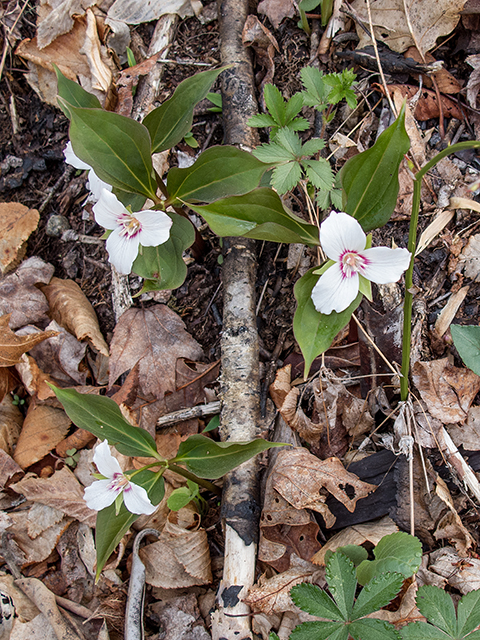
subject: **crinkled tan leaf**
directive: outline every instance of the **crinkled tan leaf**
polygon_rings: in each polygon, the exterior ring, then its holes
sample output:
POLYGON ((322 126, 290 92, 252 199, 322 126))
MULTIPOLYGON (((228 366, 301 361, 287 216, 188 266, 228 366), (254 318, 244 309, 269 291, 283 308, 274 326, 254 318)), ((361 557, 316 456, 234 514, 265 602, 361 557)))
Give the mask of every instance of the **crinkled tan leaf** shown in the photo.
POLYGON ((37 34, 38 45, 40 49, 43 49, 54 41, 58 37, 71 31, 74 25, 74 20, 73 16, 83 16, 87 7, 94 5, 96 0, 52 0, 41 4, 38 17, 37 34))
POLYGON ((0 218, 2 221, 2 225, 0 229, 0 272, 4 273, 18 260, 23 258, 22 252, 25 253, 25 243, 29 236, 37 227, 39 219, 39 214, 37 210, 29 208, 17 202, 12 202, 8 203, 0 203, 0 218))
POLYGON ((466 556, 468 552, 474 545, 474 540, 463 523, 454 505, 452 497, 446 484, 439 475, 436 480, 436 493, 448 508, 449 512, 442 517, 438 523, 434 536, 438 540, 447 539, 450 543, 454 544, 457 550, 462 556, 466 556))
POLYGON ((429 570, 445 578, 449 585, 457 589, 463 594, 480 588, 480 560, 474 557, 466 557, 462 556, 451 547, 446 547, 437 550, 430 554, 430 561, 429 570))
POLYGON ((267 16, 272 25, 277 29, 284 18, 291 18, 295 16, 296 12, 295 6, 292 0, 262 0, 258 6, 258 12, 267 16))
POLYGON ((463 446, 464 450, 476 451, 480 449, 480 406, 472 406, 468 411, 466 424, 449 424, 446 429, 457 447, 463 446))
POLYGON ((22 355, 44 340, 45 340, 58 334, 54 331, 46 331, 24 336, 17 336, 9 327, 10 314, 0 317, 0 367, 4 367, 13 366, 21 360, 22 355))
POLYGON ((91 304, 77 283, 72 280, 64 280, 53 277, 49 285, 41 288, 49 303, 52 318, 81 341, 86 340, 98 351, 106 356, 110 355, 108 347, 100 331, 96 314, 91 304))
POLYGON ((0 486, 5 487, 7 483, 13 479, 18 481, 24 474, 23 471, 15 461, 2 449, 0 449, 0 486))
POLYGON ((32 536, 28 534, 29 518, 29 510, 13 512, 10 515, 11 525, 7 530, 12 536, 18 546, 23 552, 25 556, 25 561, 24 566, 44 561, 49 556, 55 548, 61 536, 72 521, 70 518, 66 518, 63 513, 59 521, 53 522, 36 535, 32 536))
POLYGON ((116 0, 112 5, 108 11, 107 20, 119 20, 131 24, 138 24, 158 20, 159 17, 168 13, 173 14, 178 14, 182 19, 196 14, 194 9, 201 9, 195 1, 187 0, 152 0, 146 3, 142 0, 116 0))
MULTIPOLYGON (((47 374, 40 370, 35 361, 31 356, 24 354, 19 362, 14 366, 26 390, 30 396, 35 397, 42 401, 48 398, 56 398, 55 393, 47 383, 55 385, 55 381, 47 374)), ((60 408, 60 402, 56 405, 60 408)))
POLYGON ((70 429, 71 421, 63 410, 54 408, 47 405, 41 405, 35 406, 31 404, 27 413, 14 455, 14 460, 24 469, 41 459, 46 455, 63 439, 70 429))
POLYGON ((0 448, 8 454, 12 456, 12 451, 18 440, 23 422, 23 415, 17 406, 13 404, 10 396, 6 396, 0 404, 0 448))

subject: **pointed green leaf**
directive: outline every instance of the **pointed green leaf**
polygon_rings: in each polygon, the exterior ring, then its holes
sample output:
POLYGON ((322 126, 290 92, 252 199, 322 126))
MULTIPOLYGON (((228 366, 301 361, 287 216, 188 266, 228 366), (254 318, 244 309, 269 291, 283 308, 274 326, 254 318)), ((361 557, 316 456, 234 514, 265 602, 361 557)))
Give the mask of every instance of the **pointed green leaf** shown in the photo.
POLYGON ((475 325, 455 325, 451 324, 450 330, 454 344, 465 365, 475 373, 480 376, 480 327, 475 325))
POLYGON ((294 294, 297 301, 297 309, 295 313, 293 325, 294 334, 305 361, 305 376, 307 376, 314 359, 329 348, 335 337, 350 321, 351 316, 362 300, 362 294, 358 295, 354 302, 344 311, 340 313, 333 312, 329 315, 321 314, 315 310, 311 296, 311 292, 320 276, 315 274, 316 268, 312 268, 298 280, 294 288, 294 294))
POLYGON ((318 229, 313 225, 308 224, 286 209, 277 193, 271 189, 259 188, 247 194, 219 200, 211 204, 203 206, 189 205, 205 219, 215 234, 222 237, 240 235, 256 239, 278 242, 286 242, 303 243, 313 247, 319 245, 318 229))
POLYGON ((371 561, 367 560, 361 563, 357 568, 357 579, 360 584, 365 585, 376 575, 387 572, 392 572, 401 573, 406 579, 414 574, 418 569, 420 565, 422 556, 422 549, 421 542, 415 537, 405 532, 396 532, 382 538, 374 550, 375 560, 371 561))
POLYGON ((344 555, 340 553, 334 553, 328 562, 326 568, 325 577, 329 587, 330 592, 345 621, 350 620, 352 611, 357 583, 355 575, 355 568, 352 562, 344 555))
POLYGON ((268 164, 262 163, 251 154, 231 146, 215 146, 203 152, 195 163, 190 167, 183 169, 174 168, 170 170, 167 180, 167 186, 169 194, 168 204, 206 202, 212 202, 223 197, 246 194, 257 187, 263 174, 270 168, 268 164))
POLYGON ((402 640, 452 640, 451 636, 431 625, 424 622, 413 622, 403 627, 400 632, 402 640))
POLYGON ((291 162, 277 166, 273 171, 271 181, 273 186, 280 195, 283 195, 295 187, 302 177, 302 171, 299 162, 295 161, 291 162))
POLYGON ((253 127, 271 127, 276 126, 276 123, 272 116, 265 114, 258 114, 251 117, 247 122, 248 126, 253 127))
POLYGON ((364 619, 356 621, 349 625, 349 631, 354 640, 400 640, 401 637, 399 633, 392 624, 382 620, 373 618, 364 618, 364 619))
POLYGON ((285 119, 285 123, 288 125, 298 114, 301 110, 303 106, 303 99, 301 93, 295 93, 288 101, 286 105, 285 119))
POLYGON ((190 131, 193 120, 193 110, 196 104, 206 97, 211 87, 220 73, 228 67, 210 70, 199 73, 181 82, 176 89, 172 97, 146 116, 143 123, 150 133, 152 141, 152 153, 159 152, 169 149, 182 140, 186 133, 190 131))
MULTIPOLYGON (((368 558, 368 553, 364 547, 357 545, 349 544, 351 545, 345 545, 337 549, 337 552, 343 553, 345 555, 353 562, 354 566, 358 566, 362 561, 368 558)), ((325 555, 327 562, 330 556, 325 555)))
POLYGON ((321 158, 318 160, 303 160, 302 164, 306 167, 306 174, 315 187, 322 190, 330 190, 333 188, 334 180, 334 176, 331 167, 327 160, 321 158))
POLYGON ((357 219, 365 232, 382 226, 388 222, 395 208, 399 187, 398 175, 400 163, 410 147, 410 141, 405 129, 405 107, 403 107, 396 121, 380 135, 373 147, 349 159, 342 169, 341 174, 342 184, 346 201, 344 211, 357 219))
POLYGON ((313 138, 309 140, 304 144, 303 144, 301 152, 303 156, 311 156, 315 154, 319 151, 324 148, 325 144, 324 140, 320 138, 313 138))
POLYGON ((276 142, 271 142, 269 143, 265 143, 258 146, 253 150, 252 154, 259 160, 265 163, 273 163, 288 162, 295 159, 295 157, 290 150, 285 149, 285 147, 276 142))
POLYGON ((288 128, 293 131, 305 131, 309 129, 310 128, 310 124, 309 123, 306 119, 302 117, 299 117, 292 120, 292 121, 288 123, 288 128))
POLYGON ((203 435, 193 435, 180 444, 176 458, 169 462, 186 466, 188 470, 201 478, 216 479, 221 477, 239 465, 263 451, 275 446, 285 446, 280 443, 272 443, 261 439, 257 439, 247 443, 216 442, 203 435))
POLYGON ((329 597, 327 593, 315 585, 307 583, 303 583, 294 586, 290 591, 290 596, 295 604, 304 611, 312 615, 334 621, 343 621, 344 617, 334 601, 329 597))
POLYGON ((311 622, 305 622, 294 628, 289 637, 289 640, 348 640, 348 627, 342 622, 335 622, 313 621, 311 622))
POLYGON ((453 637, 456 637, 457 623, 455 609, 452 598, 441 588, 431 585, 427 585, 419 588, 417 593, 416 600, 417 606, 422 614, 426 617, 429 622, 453 637))
POLYGON ((374 577, 361 591, 355 603, 352 615, 352 619, 356 619, 361 618, 374 612, 389 604, 397 595, 403 585, 404 579, 403 575, 395 573, 384 573, 374 577))
POLYGON ((325 84, 323 74, 317 69, 313 67, 306 67, 301 69, 300 73, 302 82, 305 87, 306 91, 302 92, 304 103, 308 106, 317 106, 321 109, 325 108, 327 104, 327 98, 330 88, 325 84))
MULTIPOLYGON (((101 108, 101 105, 97 97, 83 89, 79 84, 65 77, 54 63, 54 68, 57 78, 58 95, 66 102, 74 107, 95 108, 101 108)), ((70 118, 68 106, 59 102, 59 105, 67 118, 70 118)))
POLYGON ((458 628, 458 636, 466 636, 480 625, 480 590, 475 590, 464 595, 460 600, 457 606, 458 628))
POLYGON ((61 389, 50 385, 58 399, 62 404, 66 413, 75 425, 90 432, 102 440, 107 439, 110 444, 115 446, 119 452, 129 456, 158 457, 155 441, 147 431, 139 427, 134 427, 124 419, 118 406, 114 401, 107 397, 90 394, 81 394, 73 389, 61 389))
POLYGON ((168 213, 173 221, 168 241, 156 247, 142 247, 132 267, 133 272, 149 281, 144 290, 158 290, 175 289, 182 285, 187 275, 187 268, 183 258, 183 251, 191 246, 196 238, 194 228, 189 220, 175 213, 168 213))
POLYGON ((284 126, 286 119, 286 106, 284 98, 278 88, 274 85, 270 84, 266 84, 264 88, 264 98, 266 107, 278 126, 284 126))
POLYGON ((278 132, 275 137, 275 142, 279 144, 289 151, 294 157, 299 157, 302 153, 302 144, 299 135, 289 129, 290 128, 282 127, 278 132))
POLYGON ((146 128, 134 120, 115 113, 97 109, 80 108, 67 105, 71 116, 70 137, 75 154, 84 162, 91 166, 100 179, 123 190, 140 194, 155 199, 157 189, 152 167, 150 137, 146 128))

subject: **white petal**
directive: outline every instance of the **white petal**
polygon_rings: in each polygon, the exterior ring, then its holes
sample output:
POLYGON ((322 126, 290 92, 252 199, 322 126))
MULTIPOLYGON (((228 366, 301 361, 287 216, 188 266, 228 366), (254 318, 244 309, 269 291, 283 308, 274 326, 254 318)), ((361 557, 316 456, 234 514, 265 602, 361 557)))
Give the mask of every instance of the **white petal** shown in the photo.
POLYGON ((351 216, 343 212, 331 212, 327 219, 320 225, 320 242, 325 253, 330 260, 338 261, 342 253, 347 250, 352 251, 361 251, 365 248, 366 242, 366 236, 358 222, 351 216))
POLYGON ((91 166, 85 163, 76 156, 73 150, 72 143, 69 141, 66 146, 63 153, 64 153, 65 161, 69 164, 77 169, 84 170, 90 170, 91 166))
POLYGON ((93 200, 96 202, 100 199, 103 188, 109 192, 113 191, 112 190, 112 186, 100 179, 96 174, 93 169, 91 169, 88 178, 87 187, 91 192, 93 196, 93 200))
POLYGON ((109 260, 115 267, 120 274, 126 275, 130 273, 132 268, 133 263, 138 254, 140 241, 139 240, 140 233, 130 238, 126 236, 121 236, 118 228, 111 233, 106 242, 106 247, 109 254, 109 260))
POLYGON ((112 479, 115 473, 123 473, 118 461, 111 453, 107 440, 103 440, 96 448, 93 457, 93 461, 96 465, 99 472, 104 476, 112 479))
POLYGON ((378 284, 385 284, 399 281, 402 274, 408 267, 410 263, 411 254, 407 249, 401 248, 392 249, 387 247, 375 247, 363 251, 361 255, 369 261, 363 268, 362 273, 367 279, 378 284))
POLYGON ((325 273, 321 275, 317 283, 313 288, 311 296, 315 307, 317 311, 328 315, 334 311, 338 313, 344 310, 351 304, 358 294, 359 288, 359 278, 357 272, 348 277, 344 277, 338 264, 333 264, 325 273))
POLYGON ((161 211, 142 211, 134 214, 141 224, 141 230, 139 234, 139 241, 142 246, 156 246, 162 244, 168 240, 170 235, 170 229, 173 223, 172 219, 168 215, 161 211))
POLYGON ((96 222, 103 227, 107 229, 115 229, 118 225, 118 217, 128 212, 122 203, 117 199, 115 195, 106 189, 101 189, 100 196, 98 202, 93 206, 93 210, 96 222))
POLYGON ((111 505, 115 501, 117 493, 108 489, 108 487, 111 483, 111 480, 97 480, 85 489, 84 494, 84 499, 88 507, 96 511, 99 511, 111 505))
POLYGON ((150 515, 156 510, 156 506, 152 505, 144 488, 131 482, 126 486, 123 492, 124 503, 129 512, 136 514, 143 514, 150 515))

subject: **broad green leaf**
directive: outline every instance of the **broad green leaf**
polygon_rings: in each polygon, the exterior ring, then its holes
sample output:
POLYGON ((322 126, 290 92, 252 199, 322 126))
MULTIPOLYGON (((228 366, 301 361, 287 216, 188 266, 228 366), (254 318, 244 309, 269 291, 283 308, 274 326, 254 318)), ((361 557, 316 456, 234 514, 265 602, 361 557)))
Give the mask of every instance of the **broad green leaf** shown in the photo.
POLYGON ((325 577, 329 587, 330 592, 345 621, 349 621, 352 611, 357 583, 355 575, 355 568, 352 562, 344 555, 340 553, 334 553, 328 562, 326 568, 325 577))
POLYGON ((348 160, 341 172, 341 179, 344 192, 344 211, 357 219, 366 232, 382 226, 388 222, 395 208, 399 187, 398 174, 400 163, 410 147, 410 141, 405 129, 405 107, 403 107, 396 121, 380 135, 373 147, 348 160))
POLYGON ((172 168, 168 174, 167 185, 169 197, 167 204, 204 202, 208 203, 227 196, 242 195, 251 191, 257 187, 263 174, 270 168, 268 164, 262 163, 251 154, 231 146, 215 146, 205 151, 192 166, 184 169, 172 168))
POLYGON ((201 478, 216 479, 221 477, 239 465, 263 451, 275 446, 285 446, 281 443, 271 443, 259 438, 247 443, 216 442, 203 435, 193 435, 181 443, 176 457, 169 462, 186 466, 188 470, 201 478))
POLYGON ((318 586, 307 583, 302 583, 293 587, 290 591, 290 595, 294 603, 300 608, 310 614, 321 618, 325 618, 329 620, 340 621, 344 620, 344 616, 335 603, 328 595, 325 591, 321 590, 318 586))
MULTIPOLYGON (((303 106, 303 99, 301 93, 295 93, 288 101, 286 105, 285 118, 285 122, 288 126, 292 119, 296 117, 301 110, 303 106)), ((301 119, 306 121, 308 127, 308 122, 303 118, 301 119)))
POLYGON ((278 126, 285 126, 286 120, 286 106, 285 101, 279 89, 274 85, 269 83, 265 85, 264 90, 265 105, 278 126))
POLYGON ((81 394, 73 389, 62 389, 51 386, 58 399, 62 404, 66 413, 75 425, 88 431, 102 440, 106 439, 110 444, 115 446, 119 452, 129 456, 158 457, 155 441, 147 431, 139 427, 134 427, 124 419, 118 406, 114 401, 107 397, 90 394, 81 394))
POLYGON ((201 72, 181 82, 176 89, 172 97, 146 116, 143 123, 150 133, 152 141, 152 153, 159 152, 169 149, 182 140, 186 133, 190 131, 193 120, 193 110, 196 104, 206 97, 211 87, 218 76, 226 67, 201 72))
MULTIPOLYGON (((54 68, 57 78, 58 95, 69 105, 76 107, 93 108, 101 108, 101 105, 97 97, 83 89, 79 84, 65 77, 54 63, 54 68)), ((70 118, 70 113, 67 105, 63 105, 59 101, 59 105, 67 118, 70 118)))
POLYGON ((348 640, 348 626, 341 622, 311 621, 313 622, 305 622, 294 628, 289 637, 290 640, 348 640))
POLYGON ((383 620, 371 618, 364 618, 364 619, 356 621, 349 625, 349 631, 354 640, 400 640, 400 635, 393 625, 383 620))
POLYGON ((434 625, 453 637, 456 637, 457 623, 455 609, 451 596, 442 589, 432 585, 426 585, 419 588, 416 597, 416 604, 421 613, 427 618, 428 622, 434 625))
MULTIPOLYGON (((362 561, 368 558, 368 553, 364 547, 357 545, 350 544, 338 548, 337 552, 343 553, 345 555, 353 562, 354 566, 358 566, 362 561)), ((325 556, 327 563, 330 556, 330 554, 327 559, 327 553, 325 556)))
POLYGON ((454 344, 465 365, 478 375, 480 375, 480 326, 472 325, 455 325, 451 324, 450 330, 454 344))
POLYGON ((299 7, 304 11, 309 12, 314 10, 320 4, 320 0, 301 0, 300 4, 299 2, 299 7))
POLYGON ((452 640, 451 636, 431 625, 424 622, 414 622, 404 626, 400 631, 402 640, 452 640))
POLYGON ((327 316, 316 311, 311 296, 312 290, 320 276, 315 275, 316 268, 312 268, 298 280, 294 288, 294 294, 297 301, 297 307, 294 318, 293 325, 294 334, 305 361, 305 371, 303 375, 307 376, 314 359, 329 348, 335 337, 349 322, 352 314, 361 302, 362 294, 358 295, 354 302, 344 311, 340 313, 333 312, 327 316))
POLYGON ((333 188, 334 180, 334 176, 331 167, 327 160, 322 158, 318 160, 303 160, 302 163, 306 168, 306 174, 315 187, 322 190, 330 190, 333 188))
MULTIPOLYGON (((208 92, 206 98, 216 106, 219 110, 221 112, 223 104, 222 95, 219 93, 208 92)), ((213 112, 213 109, 210 110, 213 112)))
POLYGON ((327 24, 333 12, 333 0, 322 0, 321 5, 321 23, 324 28, 327 24))
POLYGON ((464 636, 468 634, 480 625, 480 590, 475 590, 464 595, 460 600, 457 606, 458 630, 458 636, 464 636))
POLYGON ((328 105, 327 98, 330 88, 325 84, 323 74, 317 69, 313 67, 303 67, 300 72, 302 82, 305 87, 306 91, 302 92, 304 102, 307 106, 320 107, 320 109, 324 109, 328 105))
POLYGON ((110 184, 123 190, 140 194, 155 199, 157 186, 153 177, 150 138, 147 128, 134 120, 115 113, 97 109, 78 108, 68 105, 71 116, 70 137, 75 154, 83 161, 92 167, 99 178, 110 184))
POLYGON ((167 507, 173 511, 177 511, 186 506, 192 501, 194 497, 188 487, 180 487, 173 490, 169 497, 167 501, 167 507))
MULTIPOLYGON (((139 515, 133 514, 127 510, 123 503, 120 509, 117 517, 115 514, 115 504, 112 505, 98 512, 96 522, 95 542, 97 563, 96 574, 97 581, 106 562, 132 524, 138 519, 139 515)), ((139 473, 135 476, 133 481, 143 487, 147 492, 151 502, 155 505, 159 504, 164 495, 164 481, 163 476, 146 470, 139 473)))
POLYGON ((273 163, 288 162, 296 159, 293 153, 277 142, 271 142, 269 143, 265 143, 258 146, 253 150, 252 154, 259 160, 265 163, 273 163))
POLYGON ((275 138, 275 142, 281 145, 295 157, 300 157, 302 153, 302 144, 300 138, 298 134, 283 126, 278 132, 275 138))
POLYGON ((286 209, 277 193, 271 189, 259 188, 247 194, 219 200, 211 204, 203 206, 189 205, 205 219, 215 234, 221 237, 240 235, 256 239, 276 242, 299 243, 315 246, 319 245, 318 229, 313 225, 308 224, 286 209))
POLYGON ((320 138, 312 138, 303 144, 301 152, 303 156, 311 156, 315 154, 319 151, 324 148, 325 144, 324 140, 320 138))
POLYGON ((119 201, 126 207, 130 207, 133 212, 137 212, 141 211, 146 201, 145 196, 140 195, 125 191, 121 189, 115 188, 112 191, 119 201))
POLYGON ((361 591, 355 603, 352 614, 352 619, 356 619, 361 618, 374 612, 389 604, 397 595, 403 585, 404 579, 403 575, 395 573, 384 573, 374 577, 361 591))
POLYGON ((168 213, 173 221, 168 241, 156 247, 142 247, 132 267, 132 271, 149 281, 144 285, 144 290, 156 290, 175 289, 182 285, 187 275, 187 268, 182 256, 184 250, 193 244, 195 237, 194 227, 189 220, 175 213, 168 213))
POLYGON ((297 161, 290 162, 278 166, 273 170, 271 182, 273 186, 281 196, 295 187, 302 177, 302 173, 300 165, 297 161))
POLYGON ((367 584, 375 575, 382 573, 390 572, 401 573, 406 579, 414 574, 418 569, 420 565, 422 556, 422 547, 420 541, 415 537, 405 532, 396 532, 382 538, 374 550, 375 560, 371 561, 367 560, 361 563, 357 568, 357 578, 359 583, 363 585, 367 584))

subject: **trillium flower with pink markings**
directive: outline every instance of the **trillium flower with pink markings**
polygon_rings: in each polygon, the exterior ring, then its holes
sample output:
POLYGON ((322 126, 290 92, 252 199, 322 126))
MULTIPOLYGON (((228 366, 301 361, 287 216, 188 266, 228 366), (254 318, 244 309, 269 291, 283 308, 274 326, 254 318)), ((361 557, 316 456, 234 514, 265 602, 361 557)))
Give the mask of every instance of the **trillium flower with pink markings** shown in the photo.
POLYGON ((86 187, 90 190, 91 194, 88 200, 91 202, 97 202, 100 197, 102 189, 106 189, 108 191, 112 191, 112 186, 100 179, 90 165, 89 165, 81 160, 75 154, 70 140, 64 150, 65 161, 76 169, 89 171, 86 187))
POLYGON ((169 239, 172 220, 168 215, 161 211, 147 210, 133 212, 125 207, 112 192, 102 189, 99 200, 93 207, 96 223, 113 232, 107 237, 106 246, 109 256, 109 260, 121 274, 130 274, 133 264, 138 254, 140 245, 145 246, 157 246, 163 244, 169 239))
POLYGON ((92 483, 84 492, 84 499, 88 507, 93 510, 99 511, 113 504, 120 495, 122 495, 125 506, 130 513, 151 515, 157 508, 150 502, 146 489, 134 483, 123 473, 117 460, 111 453, 106 439, 96 447, 93 459, 102 478, 92 483))
POLYGON ((382 247, 367 248, 367 237, 358 221, 344 212, 332 212, 320 226, 320 242, 325 253, 330 260, 331 266, 327 263, 325 271, 322 267, 320 278, 313 289, 311 295, 315 307, 318 312, 325 314, 344 311, 356 298, 360 289, 364 294, 370 285, 368 281, 380 284, 384 284, 398 281, 410 264, 411 254, 407 249, 382 247))

